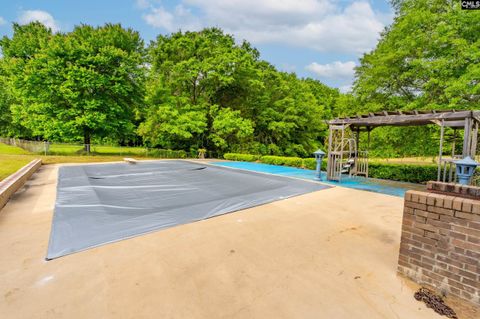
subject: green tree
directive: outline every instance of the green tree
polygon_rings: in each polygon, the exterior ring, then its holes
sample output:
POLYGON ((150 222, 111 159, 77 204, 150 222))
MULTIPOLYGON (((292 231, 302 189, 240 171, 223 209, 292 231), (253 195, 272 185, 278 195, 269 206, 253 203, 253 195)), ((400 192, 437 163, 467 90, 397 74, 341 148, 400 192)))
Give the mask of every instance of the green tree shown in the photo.
POLYGON ((480 36, 480 16, 474 12, 461 10, 459 1, 445 0, 405 0, 395 2, 397 14, 392 25, 383 33, 377 46, 371 53, 365 54, 361 60, 361 64, 357 69, 354 90, 363 108, 371 111, 389 109, 438 109, 442 108, 467 109, 477 107, 480 100, 480 36))
POLYGON ((255 110, 256 128, 255 134, 260 153, 266 153, 275 155, 310 156, 312 152, 322 144, 325 134, 326 125, 323 120, 328 119, 328 114, 330 94, 335 94, 335 90, 330 89, 330 93, 325 92, 321 94, 319 88, 323 90, 322 84, 312 80, 307 81, 298 79, 294 73, 290 74, 278 71, 270 65, 263 63, 261 81, 262 85, 258 87, 255 93, 256 98, 252 104, 255 110))
POLYGON ((10 84, 7 76, 5 70, 4 62, 3 58, 0 62, 0 136, 9 136, 14 135, 14 127, 12 123, 12 116, 11 112, 10 107, 13 103, 13 98, 12 94, 10 90, 10 84))
POLYGON ((151 68, 148 81, 147 98, 148 109, 144 115, 144 121, 140 126, 138 132, 151 145, 184 149, 200 147, 219 152, 233 151, 250 152, 265 154, 280 154, 309 156, 323 141, 326 126, 322 120, 330 115, 338 92, 314 80, 303 80, 292 74, 280 72, 267 62, 259 60, 259 52, 248 43, 237 44, 232 36, 224 34, 220 29, 213 28, 195 32, 179 32, 166 36, 160 35, 150 47, 151 68))
MULTIPOLYGON (((362 57, 360 66, 356 69, 356 80, 354 86, 355 107, 342 115, 352 115, 371 111, 390 110, 433 109, 478 109, 480 100, 480 16, 477 12, 461 10, 459 1, 441 0, 394 0, 393 3, 396 13, 393 23, 383 33, 375 49, 362 57)), ((406 156, 410 155, 434 155, 438 147, 438 128, 433 127, 407 128, 406 129, 390 128, 375 129, 372 134, 373 147, 377 147, 376 155, 406 156)))
POLYGON ((224 148, 226 140, 233 141, 231 133, 242 140, 247 131, 244 127, 250 122, 242 119, 244 111, 239 98, 249 88, 242 85, 254 70, 253 65, 259 54, 247 44, 237 45, 231 35, 226 35, 219 29, 213 28, 197 32, 178 32, 168 36, 160 35, 150 46, 151 67, 148 87, 147 102, 149 108, 144 116, 145 120, 140 126, 138 132, 146 141, 153 145, 176 148, 203 147, 211 149, 224 148), (238 119, 235 123, 227 120, 233 115, 238 119), (225 112, 224 108, 231 108, 225 112), (222 118, 215 119, 216 115, 222 118), (234 127, 227 128, 228 124, 234 127))
POLYGON ((42 49, 46 47, 52 35, 51 30, 47 28, 42 24, 38 22, 33 22, 27 25, 13 24, 13 34, 12 38, 4 37, 0 40, 0 47, 3 55, 0 60, 0 134, 10 136, 25 138, 32 138, 32 131, 21 124, 20 114, 28 115, 22 108, 22 100, 23 76, 27 65, 42 49))
POLYGON ((4 55, 0 62, 0 95, 3 99, 0 103, 0 134, 64 141, 79 141, 89 144, 91 139, 126 140, 135 138, 135 133, 141 136, 144 143, 150 146, 187 150, 205 148, 218 154, 229 151, 251 152, 265 154, 309 156, 324 141, 326 124, 322 121, 338 113, 334 107, 342 96, 339 92, 311 79, 300 79, 293 73, 280 72, 267 62, 259 60, 259 52, 247 42, 238 44, 233 37, 216 28, 205 29, 199 32, 177 32, 170 35, 159 35, 145 53, 142 41, 136 32, 124 29, 119 25, 108 24, 102 27, 78 26, 72 32, 54 34, 39 22, 21 26, 15 24, 13 36, 3 38, 0 43, 4 55))
POLYGON ((205 111, 202 105, 198 105, 192 104, 190 98, 180 95, 173 95, 169 89, 164 87, 165 83, 152 77, 147 85, 146 103, 148 107, 145 111, 145 117, 138 128, 138 134, 143 137, 143 140, 151 146, 160 146, 165 148, 182 149, 189 149, 192 145, 199 146, 193 137, 198 137, 206 130, 207 124, 207 119, 205 111))
POLYGON ((254 129, 252 120, 242 118, 240 114, 241 112, 237 110, 233 110, 229 108, 224 108, 220 109, 215 105, 210 108, 211 117, 213 118, 212 129, 209 139, 213 142, 215 146, 222 150, 225 150, 235 145, 242 145, 248 141, 253 135, 254 129))
MULTIPOLYGON (((137 32, 124 29, 119 25, 108 24, 97 28, 85 25, 75 27, 72 32, 65 34, 59 33, 46 37, 47 41, 39 46, 38 50, 23 58, 22 72, 11 72, 13 81, 20 103, 14 114, 26 128, 30 129, 34 135, 55 140, 76 140, 83 139, 84 144, 90 144, 92 137, 114 137, 123 138, 134 133, 134 110, 141 106, 143 101, 144 70, 142 66, 144 61, 143 43, 137 32)), ((7 59, 17 59, 11 52, 22 52, 22 46, 14 47, 16 32, 12 40, 4 39, 4 45, 7 59)), ((17 26, 15 31, 27 29, 37 25, 32 24, 25 26, 17 26)))

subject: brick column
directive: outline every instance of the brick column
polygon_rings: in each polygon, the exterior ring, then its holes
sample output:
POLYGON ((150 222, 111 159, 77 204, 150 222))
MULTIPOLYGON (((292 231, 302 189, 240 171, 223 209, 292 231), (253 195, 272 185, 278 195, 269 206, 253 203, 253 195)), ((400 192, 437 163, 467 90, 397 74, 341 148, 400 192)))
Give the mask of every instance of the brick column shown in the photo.
POLYGON ((408 191, 405 196, 401 241, 398 265, 398 271, 420 284, 429 286, 445 294, 452 294, 480 305, 480 187, 467 186, 437 182, 428 182, 426 191, 408 191))

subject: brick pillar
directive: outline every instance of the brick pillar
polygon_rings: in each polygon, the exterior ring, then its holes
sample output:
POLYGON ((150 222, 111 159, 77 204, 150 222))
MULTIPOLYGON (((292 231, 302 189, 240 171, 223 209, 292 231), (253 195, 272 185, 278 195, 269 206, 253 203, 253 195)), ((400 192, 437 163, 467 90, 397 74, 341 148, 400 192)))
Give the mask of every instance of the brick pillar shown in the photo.
POLYGON ((398 271, 420 284, 430 286, 442 293, 454 295, 480 305, 480 187, 467 186, 449 183, 429 182, 426 191, 408 191, 405 196, 401 241, 398 265, 398 271))

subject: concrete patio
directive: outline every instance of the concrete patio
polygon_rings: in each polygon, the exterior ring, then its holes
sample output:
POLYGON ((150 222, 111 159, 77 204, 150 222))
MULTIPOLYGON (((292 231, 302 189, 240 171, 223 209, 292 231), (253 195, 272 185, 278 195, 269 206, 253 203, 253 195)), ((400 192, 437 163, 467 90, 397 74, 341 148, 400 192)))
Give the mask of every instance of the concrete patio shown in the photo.
POLYGON ((0 312, 3 318, 274 318, 442 318, 412 297, 417 287, 396 275, 403 202, 402 198, 339 187, 324 190, 193 223, 172 228, 106 245, 45 262, 55 198, 58 165, 43 166, 0 212, 0 312))

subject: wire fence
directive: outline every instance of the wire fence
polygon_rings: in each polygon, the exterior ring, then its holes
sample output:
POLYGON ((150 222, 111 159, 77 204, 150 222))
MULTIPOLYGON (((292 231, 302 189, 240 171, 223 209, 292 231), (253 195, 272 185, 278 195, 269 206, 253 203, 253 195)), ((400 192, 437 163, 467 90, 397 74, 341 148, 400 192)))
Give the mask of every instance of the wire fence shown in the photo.
POLYGON ((142 157, 165 158, 198 158, 201 154, 197 151, 187 152, 183 150, 173 150, 135 146, 122 146, 114 145, 70 143, 61 143, 45 141, 34 141, 15 138, 8 138, 0 137, 0 142, 6 144, 19 147, 31 153, 42 155, 83 156, 94 156, 98 155, 109 156, 127 156, 142 157))
POLYGON ((45 153, 48 148, 48 142, 32 141, 15 138, 8 138, 0 137, 0 142, 9 145, 19 147, 29 152, 34 153, 45 153))

